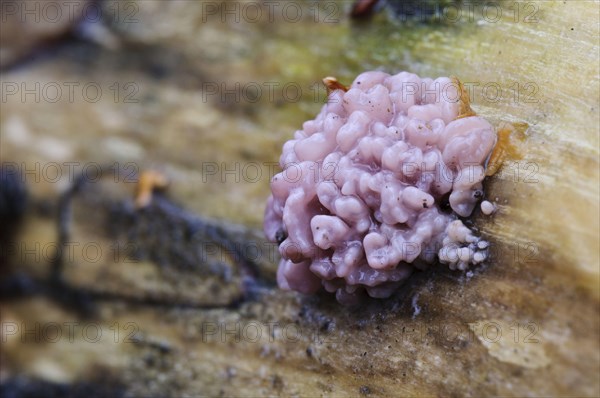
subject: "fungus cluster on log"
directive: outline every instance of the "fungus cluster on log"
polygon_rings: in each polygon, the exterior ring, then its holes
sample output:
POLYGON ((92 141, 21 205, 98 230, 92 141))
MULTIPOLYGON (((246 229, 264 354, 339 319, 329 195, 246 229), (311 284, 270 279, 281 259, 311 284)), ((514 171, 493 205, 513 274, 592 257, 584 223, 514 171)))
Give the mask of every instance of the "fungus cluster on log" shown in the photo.
POLYGON ((348 88, 331 78, 323 80, 330 90, 327 102, 314 120, 307 121, 284 146, 280 161, 282 172, 273 177, 265 214, 264 229, 268 239, 278 243, 282 259, 277 273, 280 287, 310 294, 322 288, 335 294, 340 302, 353 303, 366 292, 370 297, 383 298, 392 294, 415 268, 423 268, 438 262, 448 264, 451 269, 466 270, 469 265, 484 262, 488 254, 488 245, 463 224, 459 217, 468 217, 483 198, 482 183, 486 173, 485 164, 496 142, 496 131, 486 120, 473 114, 461 83, 455 78, 423 78, 405 71, 395 75, 374 71, 360 74, 348 88))

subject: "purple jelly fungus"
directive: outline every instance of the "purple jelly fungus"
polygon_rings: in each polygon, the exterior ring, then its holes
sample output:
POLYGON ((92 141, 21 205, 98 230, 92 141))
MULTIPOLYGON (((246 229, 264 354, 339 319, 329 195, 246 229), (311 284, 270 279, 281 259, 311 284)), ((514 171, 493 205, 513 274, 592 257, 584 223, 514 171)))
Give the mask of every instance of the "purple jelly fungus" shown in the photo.
POLYGON ((375 71, 360 74, 346 92, 341 89, 333 90, 316 119, 307 121, 284 146, 280 161, 282 171, 271 179, 271 192, 265 212, 264 229, 268 240, 278 243, 281 256, 277 277, 279 287, 311 295, 322 288, 334 294, 341 303, 354 303, 365 293, 374 298, 388 298, 410 275, 414 268, 422 269, 434 263, 448 264, 451 269, 466 270, 469 265, 483 262, 487 258, 489 245, 474 234, 458 217, 468 217, 482 198, 485 163, 496 142, 496 131, 485 119, 475 116, 458 118, 460 89, 454 80, 444 77, 433 80, 405 72, 393 75, 375 71))

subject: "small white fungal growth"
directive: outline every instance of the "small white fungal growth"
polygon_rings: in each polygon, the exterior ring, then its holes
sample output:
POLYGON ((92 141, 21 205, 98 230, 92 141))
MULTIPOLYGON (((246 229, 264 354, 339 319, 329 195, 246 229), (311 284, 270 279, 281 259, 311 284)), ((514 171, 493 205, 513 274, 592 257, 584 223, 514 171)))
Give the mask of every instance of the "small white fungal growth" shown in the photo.
POLYGON ((455 220, 450 223, 446 229, 447 236, 443 238, 443 247, 438 251, 438 256, 441 263, 449 264, 450 269, 466 270, 470 264, 477 264, 483 262, 487 257, 487 250, 489 243, 480 239, 473 234, 471 230, 464 225, 461 220, 455 220))
POLYGON ((480 206, 481 208, 482 213, 485 215, 490 215, 495 212, 496 208, 494 204, 488 201, 483 201, 480 206))
MULTIPOLYGON (((346 92, 343 86, 330 92, 328 100, 315 120, 307 121, 283 147, 280 163, 282 170, 271 181, 272 194, 266 207, 264 227, 268 239, 278 243, 282 258, 278 272, 278 284, 283 288, 311 294, 322 288, 335 293, 340 302, 351 302, 365 292, 372 297, 386 297, 393 293, 414 269, 441 262, 453 269, 466 270, 469 265, 485 261, 489 244, 473 234, 457 217, 468 217, 483 196, 484 163, 496 142, 496 132, 486 120, 476 116, 459 117, 461 91, 456 82, 448 78, 429 79, 405 72, 394 75, 378 72, 367 72, 358 76, 346 92)), ((488 205, 482 205, 482 212, 487 212, 488 205)))

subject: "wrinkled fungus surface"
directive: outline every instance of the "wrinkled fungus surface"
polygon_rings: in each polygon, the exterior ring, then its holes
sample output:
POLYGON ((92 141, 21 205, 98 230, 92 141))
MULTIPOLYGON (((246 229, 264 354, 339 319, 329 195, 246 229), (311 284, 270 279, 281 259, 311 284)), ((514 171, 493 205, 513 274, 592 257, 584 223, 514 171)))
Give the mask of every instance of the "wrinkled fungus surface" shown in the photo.
POLYGON ((335 294, 340 302, 351 303, 366 292, 370 297, 383 298, 392 294, 415 268, 422 268, 437 262, 448 264, 451 269, 466 270, 469 265, 483 262, 487 258, 488 243, 477 237, 458 217, 468 217, 483 196, 482 181, 485 175, 485 163, 496 141, 496 135, 491 125, 481 117, 459 115, 461 101, 458 81, 443 77, 433 80, 405 72, 394 75, 378 72, 367 72, 358 76, 347 91, 339 89, 333 91, 316 119, 307 121, 284 146, 280 161, 282 172, 274 176, 271 182, 272 193, 266 207, 264 227, 268 239, 278 243, 282 258, 278 271, 279 287, 310 294, 322 288, 335 294))

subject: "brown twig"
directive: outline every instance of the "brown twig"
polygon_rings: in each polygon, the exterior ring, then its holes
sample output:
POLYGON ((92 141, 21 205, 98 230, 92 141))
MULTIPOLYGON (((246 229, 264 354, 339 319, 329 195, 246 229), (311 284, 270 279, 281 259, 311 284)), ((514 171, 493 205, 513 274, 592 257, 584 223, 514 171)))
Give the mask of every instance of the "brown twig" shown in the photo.
POLYGON ((329 76, 330 77, 326 77, 322 80, 324 85, 326 86, 328 93, 328 94, 336 90, 342 90, 346 93, 348 91, 348 87, 340 83, 337 79, 337 78, 329 76))
POLYGON ((351 11, 350 16, 356 19, 368 17, 372 15, 375 7, 379 0, 356 0, 351 11))

